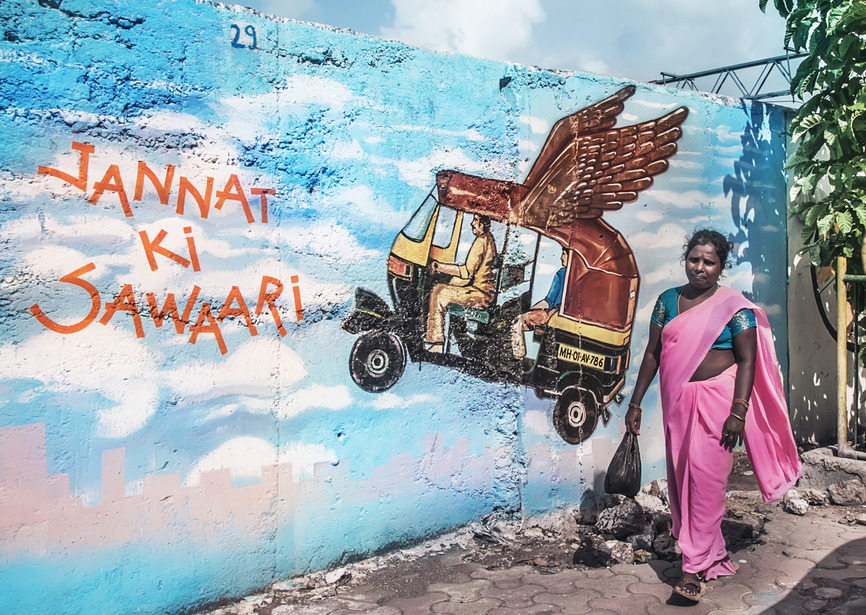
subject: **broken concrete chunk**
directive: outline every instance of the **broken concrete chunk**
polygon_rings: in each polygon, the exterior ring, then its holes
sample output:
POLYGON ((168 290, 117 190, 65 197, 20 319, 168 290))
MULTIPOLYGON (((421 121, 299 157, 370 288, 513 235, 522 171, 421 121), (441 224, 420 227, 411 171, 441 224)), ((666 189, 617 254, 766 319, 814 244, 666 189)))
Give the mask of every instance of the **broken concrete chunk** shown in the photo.
POLYGON ((669 513, 670 511, 669 507, 660 497, 640 492, 635 497, 635 501, 642 507, 645 512, 651 515, 654 515, 658 513, 669 513))
POLYGON ((677 542, 673 537, 670 531, 664 531, 657 536, 653 543, 653 550, 659 559, 669 560, 673 560, 678 557, 677 542))
POLYGON ((325 574, 325 582, 329 585, 341 585, 349 581, 352 575, 344 568, 339 568, 325 574))
POLYGON ((603 534, 609 534, 616 538, 621 538, 633 534, 642 533, 646 530, 647 526, 643 509, 636 501, 630 498, 623 498, 620 503, 599 513, 595 528, 603 534))
POLYGON ((806 514, 809 508, 809 504, 801 492, 793 488, 787 491, 782 499, 783 509, 787 512, 801 516, 806 514))
POLYGON ((830 499, 835 505, 842 506, 850 506, 862 504, 866 501, 866 486, 858 479, 852 479, 831 484, 827 489, 830 499))
POLYGON ((805 499, 799 498, 786 498, 783 504, 784 510, 789 513, 801 516, 805 515, 809 508, 809 504, 805 499))
POLYGON ((615 540, 610 540, 605 543, 609 551, 611 561, 610 566, 614 563, 633 564, 635 560, 634 550, 631 544, 615 540))

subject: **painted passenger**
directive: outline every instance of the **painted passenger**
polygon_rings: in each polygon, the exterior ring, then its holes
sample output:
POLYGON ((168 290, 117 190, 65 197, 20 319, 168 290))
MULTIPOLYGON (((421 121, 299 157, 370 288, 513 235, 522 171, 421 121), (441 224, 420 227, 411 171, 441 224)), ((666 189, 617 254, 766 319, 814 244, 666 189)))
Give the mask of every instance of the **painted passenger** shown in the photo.
POLYGON ((802 472, 793 437, 767 315, 736 290, 719 286, 718 280, 725 268, 731 245, 718 231, 700 230, 689 239, 684 255, 687 284, 663 292, 657 300, 651 320, 648 342, 625 418, 626 430, 640 434, 642 399, 658 371, 666 452, 667 476, 674 535, 682 552, 682 577, 673 591, 694 602, 700 601, 707 580, 735 574, 737 567, 727 552, 720 525, 725 511, 727 481, 733 465, 733 449, 744 441, 765 502, 780 498, 796 481, 802 472))
POLYGON ((444 349, 444 317, 449 304, 453 304, 482 309, 486 307, 493 298, 495 277, 494 266, 496 251, 495 241, 490 231, 490 219, 486 216, 475 214, 470 227, 475 237, 468 253, 465 264, 443 263, 434 260, 431 264, 433 272, 449 274, 453 276, 447 283, 436 284, 431 291, 425 341, 430 352, 442 353, 444 349))
POLYGON ((568 261, 568 250, 563 247, 561 257, 561 267, 554 276, 546 296, 531 307, 529 311, 519 315, 512 323, 512 349, 514 357, 520 361, 526 354, 525 332, 537 326, 543 326, 560 309, 565 282, 566 268, 568 261))

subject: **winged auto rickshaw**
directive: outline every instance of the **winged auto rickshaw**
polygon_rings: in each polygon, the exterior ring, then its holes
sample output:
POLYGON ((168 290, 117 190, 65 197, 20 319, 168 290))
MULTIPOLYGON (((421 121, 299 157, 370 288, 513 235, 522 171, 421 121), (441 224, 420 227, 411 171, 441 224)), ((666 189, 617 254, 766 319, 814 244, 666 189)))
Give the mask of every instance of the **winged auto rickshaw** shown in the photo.
POLYGON ((354 311, 342 322, 343 330, 359 335, 349 357, 350 374, 357 385, 370 392, 386 391, 402 377, 408 359, 456 368, 485 380, 512 382, 532 387, 538 397, 556 398, 552 423, 561 437, 572 445, 582 442, 593 433, 600 415, 607 423, 609 402, 620 402, 630 355, 630 342, 639 287, 638 265, 625 238, 601 218, 604 211, 619 209, 653 184, 653 176, 666 171, 688 112, 683 106, 656 120, 616 129, 612 128, 635 86, 625 87, 610 97, 557 122, 523 184, 446 171, 437 173, 436 185, 395 239, 386 265, 390 303, 368 290, 356 288, 354 311), (499 226, 493 267, 495 274, 493 297, 483 308, 454 304, 448 306, 444 352, 429 352, 423 342, 431 290, 443 277, 432 269, 431 262, 455 262, 466 227, 467 214, 484 215, 499 226), (538 272, 536 266, 542 241, 553 241, 563 247, 567 256, 564 288, 560 308, 545 324, 531 331, 539 349, 534 359, 516 360, 511 353, 511 324, 517 316, 529 309, 538 272))

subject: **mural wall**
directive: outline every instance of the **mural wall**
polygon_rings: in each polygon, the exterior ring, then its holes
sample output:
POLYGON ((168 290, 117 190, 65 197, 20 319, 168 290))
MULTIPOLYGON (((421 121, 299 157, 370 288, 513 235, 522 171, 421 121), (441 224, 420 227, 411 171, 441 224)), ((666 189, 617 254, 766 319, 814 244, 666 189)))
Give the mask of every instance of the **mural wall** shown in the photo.
MULTIPOLYGON (((531 516, 598 497, 607 464, 622 430, 621 396, 631 391, 656 295, 685 281, 679 256, 688 233, 701 226, 714 226, 737 242, 736 260, 724 283, 749 293, 771 315, 782 361, 787 355, 783 116, 774 110, 616 80, 427 52, 395 43, 201 1, 13 0, 0 6, 6 36, 0 43, 0 238, 0 602, 4 613, 156 612, 184 610, 263 587, 280 579, 430 536, 490 514, 531 516)), ((642 444, 645 481, 662 475, 664 457, 656 388, 646 396, 642 444)))

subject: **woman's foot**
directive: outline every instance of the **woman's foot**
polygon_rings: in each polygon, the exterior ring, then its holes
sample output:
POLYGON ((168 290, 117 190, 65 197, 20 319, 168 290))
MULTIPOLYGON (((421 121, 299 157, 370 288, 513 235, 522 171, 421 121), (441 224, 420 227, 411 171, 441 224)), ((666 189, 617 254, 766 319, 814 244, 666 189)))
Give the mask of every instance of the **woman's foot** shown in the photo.
POLYGON ((699 573, 684 573, 678 584, 674 588, 674 592, 695 603, 699 602, 705 591, 706 585, 699 573))

